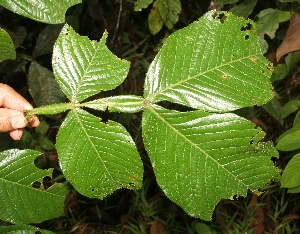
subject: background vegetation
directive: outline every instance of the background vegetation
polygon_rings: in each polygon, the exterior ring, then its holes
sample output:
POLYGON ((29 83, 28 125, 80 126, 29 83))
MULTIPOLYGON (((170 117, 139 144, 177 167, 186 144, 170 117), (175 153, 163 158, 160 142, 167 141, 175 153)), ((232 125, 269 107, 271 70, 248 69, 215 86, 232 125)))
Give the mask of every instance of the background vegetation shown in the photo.
MULTIPOLYGON (((171 33, 188 25, 199 18, 210 9, 219 9, 231 11, 235 14, 253 19, 257 24, 257 32, 261 39, 261 44, 264 55, 275 65, 272 80, 277 97, 263 107, 244 108, 240 114, 258 125, 267 133, 265 140, 271 140, 276 144, 281 142, 279 159, 274 159, 274 163, 281 169, 285 169, 289 162, 299 151, 299 134, 285 139, 281 135, 289 129, 297 131, 299 99, 299 66, 300 56, 297 52, 300 48, 294 40, 286 42, 292 50, 284 49, 278 50, 286 37, 292 15, 298 11, 300 4, 296 1, 255 1, 251 0, 237 1, 200 1, 196 0, 182 1, 178 19, 173 25, 163 24, 151 21, 151 15, 155 9, 150 5, 139 11, 134 11, 136 1, 124 0, 84 0, 83 4, 75 5, 67 11, 66 20, 81 35, 85 35, 94 40, 100 40, 105 29, 109 32, 107 45, 114 54, 131 62, 130 72, 125 82, 115 90, 109 92, 114 95, 129 94, 142 95, 145 75, 149 65, 166 39, 171 33), (287 146, 291 141, 297 147, 287 146)), ((152 169, 141 139, 141 114, 117 114, 105 112, 102 117, 120 121, 134 137, 145 167, 143 188, 137 191, 119 190, 103 200, 85 198, 74 190, 68 196, 65 216, 38 224, 38 227, 58 233, 228 233, 296 233, 300 230, 299 215, 299 193, 290 189, 297 188, 300 184, 287 185, 284 189, 278 181, 269 185, 261 196, 250 193, 244 198, 237 197, 230 201, 221 201, 217 206, 211 223, 190 217, 179 207, 166 198, 156 183, 152 169)), ((57 89, 51 89, 52 85, 45 83, 52 74, 37 65, 32 67, 29 62, 34 61, 51 71, 51 60, 53 45, 63 25, 48 25, 20 16, 0 7, 0 24, 12 37, 17 50, 17 57, 15 61, 8 60, 0 63, 0 82, 10 85, 36 106, 45 105, 52 98, 61 101, 65 98, 57 89), (47 88, 48 96, 38 96, 35 85, 42 89, 47 88)), ((55 137, 64 115, 55 116, 41 116, 42 124, 38 129, 27 128, 21 141, 17 142, 10 140, 7 134, 1 134, 0 149, 19 148, 29 148, 41 150, 45 153, 36 163, 41 168, 54 167, 55 179, 62 180, 55 149, 55 137)), ((300 28, 296 20, 296 25, 292 31, 296 34, 300 28)), ((292 181, 289 175, 287 181, 292 181)), ((8 225, 4 221, 1 225, 8 225)))

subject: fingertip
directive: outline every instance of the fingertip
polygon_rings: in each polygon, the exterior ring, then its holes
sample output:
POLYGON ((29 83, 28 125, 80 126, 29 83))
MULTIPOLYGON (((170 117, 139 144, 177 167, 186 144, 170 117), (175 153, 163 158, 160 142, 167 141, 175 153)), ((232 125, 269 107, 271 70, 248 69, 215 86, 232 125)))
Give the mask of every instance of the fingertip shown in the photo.
POLYGON ((40 125, 40 121, 39 121, 38 117, 34 117, 34 118, 30 123, 29 122, 30 126, 34 127, 38 127, 40 125))
POLYGON ((11 137, 13 140, 17 140, 17 141, 21 139, 23 134, 23 130, 21 129, 18 129, 10 131, 10 133, 9 133, 11 137))

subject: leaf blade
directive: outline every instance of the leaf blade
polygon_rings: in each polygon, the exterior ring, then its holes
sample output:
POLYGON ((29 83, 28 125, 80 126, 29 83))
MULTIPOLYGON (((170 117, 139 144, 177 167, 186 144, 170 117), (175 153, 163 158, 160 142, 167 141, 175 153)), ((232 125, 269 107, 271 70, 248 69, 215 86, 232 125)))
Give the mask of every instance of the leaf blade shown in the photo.
POLYGON ((0 57, 0 62, 1 62, 7 59, 12 59, 13 61, 16 57, 16 53, 14 45, 12 40, 8 33, 4 30, 5 29, 0 28, 0 46, 1 50, 0 57))
POLYGON ((110 90, 121 84, 126 77, 129 69, 129 62, 125 60, 121 60, 111 53, 105 45, 106 41, 107 33, 104 34, 100 42, 91 41, 86 37, 78 35, 72 28, 72 27, 66 24, 63 28, 55 44, 52 63, 55 76, 62 90, 69 100, 75 103, 80 102, 87 98, 104 90, 110 90))
POLYGON ((28 77, 28 81, 29 91, 33 99, 35 104, 37 107, 49 105, 57 103, 60 103, 65 101, 65 97, 61 90, 60 90, 52 72, 38 63, 36 62, 32 62, 29 68, 28 77))
POLYGON ((146 108, 143 115, 143 137, 146 149, 149 155, 159 185, 167 196, 179 205, 189 214, 202 219, 209 220, 216 204, 221 198, 229 198, 235 195, 245 195, 248 189, 255 191, 268 182, 270 178, 275 178, 279 175, 269 158, 278 154, 272 146, 258 142, 265 134, 254 128, 253 124, 233 114, 211 114, 199 111, 189 112, 180 112, 172 111, 156 106, 154 109, 146 108))
POLYGON ((168 29, 172 29, 179 19, 179 15, 181 11, 181 4, 180 0, 159 0, 157 5, 158 9, 160 15, 162 20, 167 27, 168 29))
POLYGON ((39 181, 41 183, 44 176, 51 176, 51 170, 41 170, 34 165, 34 159, 41 153, 33 150, 9 150, 0 153, 0 186, 1 190, 0 195, 0 200, 2 205, 0 209, 0 219, 13 223, 38 223, 51 218, 57 217, 63 214, 64 200, 68 190, 66 186, 61 184, 55 184, 45 191, 43 188, 37 189, 32 187, 32 185, 35 181, 39 181), (47 210, 43 208, 47 206, 47 210))
POLYGON ((282 175, 281 181, 281 188, 294 188, 300 186, 300 175, 299 171, 300 161, 300 155, 299 153, 295 155, 294 155, 285 168, 282 175))
POLYGON ((101 199, 118 189, 123 188, 135 189, 140 187, 142 183, 142 179, 143 169, 141 160, 131 137, 127 132, 122 125, 109 120, 107 124, 100 122, 100 119, 81 109, 71 110, 60 129, 57 138, 57 148, 61 167, 66 177, 79 192, 86 196, 92 197, 96 197, 101 199), (80 176, 76 174, 80 171, 86 172, 80 176))
POLYGON ((73 5, 78 4, 82 2, 81 0, 63 0, 65 1, 57 0, 48 1, 44 0, 40 1, 22 0, 0 0, 0 5, 1 5, 13 12, 32 19, 38 21, 46 23, 53 24, 64 23, 66 10, 73 5))
POLYGON ((217 18, 213 17, 214 12, 209 12, 198 21, 183 29, 176 32, 169 37, 159 53, 151 64, 147 74, 144 89, 144 96, 152 103, 165 100, 191 107, 208 111, 223 112, 234 110, 245 106, 260 105, 266 102, 272 98, 273 94, 271 90, 272 86, 269 80, 272 69, 266 59, 262 56, 255 31, 245 29, 248 27, 255 27, 252 22, 241 18, 237 18, 231 14, 225 14, 226 18, 223 23, 217 18), (239 47, 235 46, 238 43, 239 47))

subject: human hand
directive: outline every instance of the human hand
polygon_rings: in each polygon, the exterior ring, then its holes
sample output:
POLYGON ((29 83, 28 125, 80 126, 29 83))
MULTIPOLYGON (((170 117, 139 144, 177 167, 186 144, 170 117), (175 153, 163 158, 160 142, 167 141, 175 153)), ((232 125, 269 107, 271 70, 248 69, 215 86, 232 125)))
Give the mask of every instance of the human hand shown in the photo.
POLYGON ((32 105, 25 99, 13 89, 9 86, 5 84, 0 83, 0 132, 9 132, 10 136, 15 140, 20 140, 22 136, 23 132, 23 128, 30 124, 31 126, 36 127, 40 124, 39 120, 36 116, 30 123, 28 123, 22 111, 26 110, 33 109, 32 105))

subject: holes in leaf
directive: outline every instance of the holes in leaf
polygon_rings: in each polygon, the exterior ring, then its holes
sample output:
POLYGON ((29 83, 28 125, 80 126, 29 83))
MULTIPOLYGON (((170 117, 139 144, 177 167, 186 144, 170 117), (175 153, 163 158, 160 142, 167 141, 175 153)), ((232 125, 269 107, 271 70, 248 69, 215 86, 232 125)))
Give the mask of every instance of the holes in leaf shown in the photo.
POLYGON ((254 148, 254 152, 257 153, 262 149, 261 145, 259 144, 257 144, 254 148))
POLYGON ((41 186, 41 182, 37 181, 35 181, 31 184, 32 188, 39 189, 40 189, 41 186))
POLYGON ((268 63, 267 68, 270 72, 273 68, 273 67, 272 63, 268 63))
POLYGON ((250 39, 250 35, 246 34, 244 37, 245 40, 249 40, 250 39))
POLYGON ((96 189, 91 189, 92 192, 96 191, 94 190, 96 189))
POLYGON ((213 17, 215 19, 219 19, 221 23, 224 23, 227 17, 225 13, 222 13, 218 12, 214 14, 213 17))
POLYGON ((52 186, 53 184, 52 180, 50 176, 45 176, 43 179, 43 185, 45 190, 52 186))
POLYGON ((67 28, 65 35, 69 36, 70 32, 69 28, 68 30, 67 28))
POLYGON ((241 31, 245 31, 252 30, 253 29, 253 25, 249 22, 247 24, 241 27, 241 31))
POLYGON ((32 188, 38 189, 42 188, 40 187, 43 186, 45 190, 52 186, 53 184, 51 177, 47 176, 43 178, 43 182, 37 181, 35 181, 31 184, 32 188))

